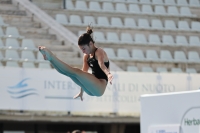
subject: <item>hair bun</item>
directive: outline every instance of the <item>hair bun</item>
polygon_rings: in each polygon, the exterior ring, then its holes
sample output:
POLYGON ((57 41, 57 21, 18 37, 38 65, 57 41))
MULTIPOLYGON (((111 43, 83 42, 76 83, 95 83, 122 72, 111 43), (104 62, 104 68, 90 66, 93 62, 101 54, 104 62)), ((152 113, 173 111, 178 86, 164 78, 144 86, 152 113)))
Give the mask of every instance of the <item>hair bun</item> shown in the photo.
POLYGON ((91 35, 93 32, 92 28, 89 26, 88 26, 86 30, 87 30, 87 34, 91 35))
POLYGON ((92 24, 88 25, 86 29, 86 33, 84 33, 80 36, 78 41, 78 45, 85 45, 86 43, 88 46, 91 40, 94 44, 95 42, 93 39, 93 33, 92 35, 93 31, 92 29, 93 29, 90 25, 92 24))

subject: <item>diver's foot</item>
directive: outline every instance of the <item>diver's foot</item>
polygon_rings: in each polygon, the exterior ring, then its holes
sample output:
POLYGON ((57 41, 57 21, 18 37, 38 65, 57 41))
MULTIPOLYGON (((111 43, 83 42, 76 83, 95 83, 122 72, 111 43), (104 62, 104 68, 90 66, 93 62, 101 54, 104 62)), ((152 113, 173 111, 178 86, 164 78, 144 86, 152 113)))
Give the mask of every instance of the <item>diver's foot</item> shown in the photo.
POLYGON ((44 60, 49 60, 50 62, 51 58, 51 53, 47 48, 43 46, 39 46, 39 50, 43 56, 44 58, 44 60))

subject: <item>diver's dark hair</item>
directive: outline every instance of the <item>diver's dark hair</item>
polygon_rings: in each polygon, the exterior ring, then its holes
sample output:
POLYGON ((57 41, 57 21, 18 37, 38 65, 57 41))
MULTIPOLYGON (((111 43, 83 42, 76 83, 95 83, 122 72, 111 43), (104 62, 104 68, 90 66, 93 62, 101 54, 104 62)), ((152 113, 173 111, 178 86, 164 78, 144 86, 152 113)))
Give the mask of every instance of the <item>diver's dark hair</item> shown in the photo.
POLYGON ((78 45, 82 46, 80 45, 87 45, 85 44, 89 45, 89 43, 91 40, 94 44, 95 42, 93 39, 92 35, 93 31, 90 25, 86 28, 86 30, 87 32, 81 35, 78 40, 78 45))

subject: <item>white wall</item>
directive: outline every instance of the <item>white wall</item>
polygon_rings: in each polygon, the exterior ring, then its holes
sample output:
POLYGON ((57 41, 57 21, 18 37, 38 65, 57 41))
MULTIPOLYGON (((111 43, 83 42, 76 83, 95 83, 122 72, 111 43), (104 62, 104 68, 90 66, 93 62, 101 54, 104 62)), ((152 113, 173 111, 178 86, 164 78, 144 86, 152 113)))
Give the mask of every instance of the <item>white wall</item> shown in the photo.
POLYGON ((12 110, 28 110, 61 111, 67 111, 84 113, 95 112, 98 114, 115 112, 121 115, 140 117, 140 95, 145 94, 151 94, 171 92, 178 92, 192 89, 197 90, 200 86, 200 82, 197 81, 200 79, 200 74, 189 75, 191 80, 188 80, 188 74, 175 74, 165 73, 161 74, 155 73, 144 73, 122 72, 111 72, 114 77, 112 86, 109 83, 103 96, 99 97, 89 96, 85 92, 83 96, 84 100, 83 102, 79 99, 74 100, 73 97, 75 95, 80 91, 80 87, 73 82, 70 78, 59 73, 55 70, 47 69, 35 69, 13 68, 6 67, 4 68, 0 68, 0 109, 5 110, 9 109, 12 110))
MULTIPOLYGON (((150 131, 150 127, 157 127, 157 132, 155 131, 150 133, 175 133, 176 128, 174 131, 169 131, 172 126, 176 127, 180 126, 180 133, 200 133, 199 127, 200 125, 200 90, 194 91, 178 92, 162 94, 146 95, 141 96, 141 127, 141 133, 149 133, 148 130, 150 131)), ((180 84, 182 84, 181 81, 180 84)))

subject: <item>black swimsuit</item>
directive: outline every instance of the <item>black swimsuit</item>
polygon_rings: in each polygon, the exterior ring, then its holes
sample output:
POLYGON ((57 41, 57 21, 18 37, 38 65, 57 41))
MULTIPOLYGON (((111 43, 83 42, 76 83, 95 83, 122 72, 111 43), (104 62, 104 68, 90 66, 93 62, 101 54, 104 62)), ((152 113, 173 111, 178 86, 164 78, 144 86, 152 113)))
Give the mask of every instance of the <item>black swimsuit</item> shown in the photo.
MULTIPOLYGON (((106 79, 104 80, 108 81, 108 79, 105 73, 103 72, 98 63, 98 60, 95 59, 95 53, 97 49, 96 49, 92 58, 88 57, 87 62, 89 66, 92 70, 92 73, 96 78, 101 79, 106 79)), ((109 67, 109 60, 108 62, 104 62, 105 65, 108 69, 109 67)))

